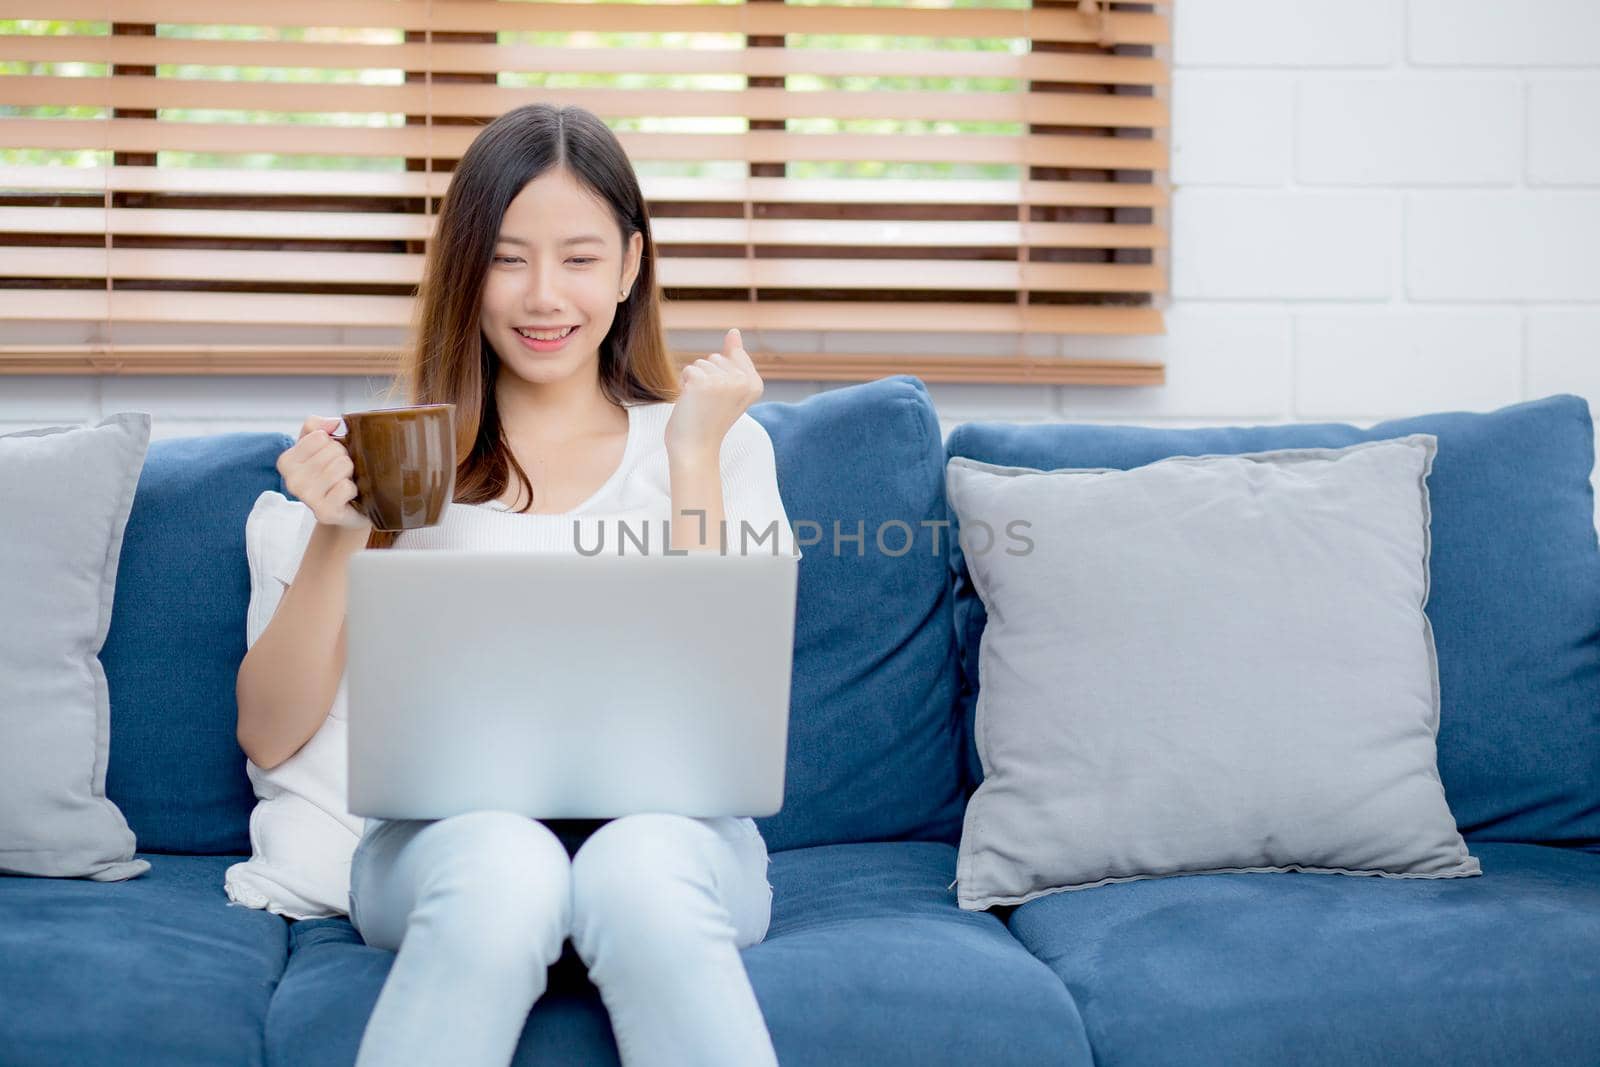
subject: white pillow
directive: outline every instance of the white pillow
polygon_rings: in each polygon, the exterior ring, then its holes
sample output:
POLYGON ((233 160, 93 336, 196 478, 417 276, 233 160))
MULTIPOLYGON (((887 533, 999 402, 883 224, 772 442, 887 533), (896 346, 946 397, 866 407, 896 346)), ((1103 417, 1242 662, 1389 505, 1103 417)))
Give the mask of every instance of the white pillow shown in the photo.
MULTIPOLYGON (((321 727, 300 751, 273 769, 263 770, 247 759, 247 771, 258 799, 250 820, 252 858, 227 869, 224 886, 231 901, 298 920, 348 914, 350 860, 363 831, 364 819, 346 811, 346 681, 342 678, 332 706, 321 727)), ((245 541, 251 576, 251 595, 247 617, 247 648, 253 646, 269 623, 288 585, 292 582, 317 521, 308 507, 269 489, 257 499, 247 519, 245 541)))
POLYGON ((1417 434, 1347 446, 1165 459, 1129 470, 1013 468, 956 457, 947 464, 947 484, 974 584, 990 615, 981 640, 975 739, 986 776, 967 806, 957 863, 959 907, 972 911, 1130 880, 1215 872, 1303 872, 1396 878, 1456 878, 1482 874, 1456 827, 1436 766, 1440 699, 1434 640, 1427 614, 1431 516, 1427 485, 1437 438, 1417 434), (970 533, 983 525, 1006 539, 970 533))
POLYGON ((150 437, 150 415, 123 411, 89 426, 55 426, 0 435, 0 875, 85 878, 109 882, 136 877, 150 869, 149 861, 136 857, 136 836, 105 788, 111 741, 111 703, 106 673, 100 657, 109 632, 124 539, 150 437))

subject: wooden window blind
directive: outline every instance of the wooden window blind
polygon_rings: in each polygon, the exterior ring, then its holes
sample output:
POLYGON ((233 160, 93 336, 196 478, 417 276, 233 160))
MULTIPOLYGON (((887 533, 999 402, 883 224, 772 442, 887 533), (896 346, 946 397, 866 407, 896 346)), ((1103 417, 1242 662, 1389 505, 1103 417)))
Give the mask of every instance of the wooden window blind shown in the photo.
POLYGON ((60 346, 0 344, 0 373, 390 373, 396 348, 228 344, 260 324, 406 327, 427 238, 454 165, 482 123, 521 103, 581 104, 611 124, 634 162, 653 218, 667 328, 721 330, 737 324, 765 377, 845 380, 906 371, 934 380, 1147 384, 1161 381, 1162 364, 1034 356, 1038 336, 1161 333, 1167 235, 1168 4, 1003 0, 835 2, 565 3, 471 0, 0 0, 0 183, 0 319, 92 323, 95 344, 60 346), (1016 338, 1013 357, 775 353, 761 346, 762 330, 992 332, 1016 338), (215 324, 217 344, 118 344, 121 324, 215 324))

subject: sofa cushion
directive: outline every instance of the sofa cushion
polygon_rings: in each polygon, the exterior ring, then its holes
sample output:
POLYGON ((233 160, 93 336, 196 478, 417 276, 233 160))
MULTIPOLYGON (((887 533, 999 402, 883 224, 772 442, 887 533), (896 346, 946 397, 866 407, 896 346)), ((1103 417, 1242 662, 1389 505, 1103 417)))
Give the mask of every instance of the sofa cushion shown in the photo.
POLYGON ((160 1064, 164 1067, 261 1065, 268 1003, 288 957, 286 926, 280 918, 229 904, 222 890, 223 871, 239 857, 188 857, 140 854, 152 867, 136 880, 112 883, 16 878, 0 879, 0 1062, 10 1067, 70 1064, 160 1064))
POLYGON ((986 777, 968 803, 958 858, 959 903, 975 910, 1112 881, 1220 870, 1318 870, 1388 877, 1460 877, 1478 874, 1447 805, 1435 762, 1440 696, 1428 619, 1428 477, 1436 440, 1421 434, 1333 449, 1297 449, 1212 457, 1173 457, 1131 470, 1032 470, 954 458, 948 464, 948 499, 968 532, 964 560, 990 616, 983 639, 976 733, 986 777), (999 546, 997 531, 1028 522, 1026 547, 999 546))
POLYGON ((1214 874, 1127 883, 1041 898, 1018 907, 1009 920, 1012 932, 1063 979, 1084 1016, 1098 1065, 1109 1067, 1185 1062, 1239 1065, 1448 1063, 1459 1065, 1594 1063, 1600 1046, 1600 854, 1528 844, 1484 843, 1475 848, 1484 868, 1482 878, 1398 881, 1305 874, 1214 874))
MULTIPOLYGON (((1062 984, 988 913, 961 912, 947 886, 954 872, 955 849, 935 842, 898 842, 817 847, 774 854, 768 874, 775 888, 773 917, 765 940, 743 952, 744 962, 784 1067, 870 1062, 876 1065, 1063 1065, 1092 1063, 1081 1022, 1062 984)), ((268 1019, 268 1062, 279 1067, 344 1067, 354 1060, 363 1029, 394 956, 365 946, 347 920, 326 919, 295 923, 294 949, 268 1019)), ((515 1065, 616 1064, 608 1017, 569 942, 521 1037, 515 1065)))
POLYGON ((877 1065, 983 1064, 987 1066, 1093 1064, 1078 1011, 1058 981, 989 914, 961 911, 949 886, 955 869, 955 849, 939 843, 901 843, 821 847, 774 855, 770 871, 775 890, 773 920, 766 940, 745 953, 745 964, 785 1067, 870 1062, 877 1065))
POLYGON ((126 815, 142 850, 172 853, 249 853, 248 821, 255 799, 236 737, 235 683, 245 649, 245 625, 250 589, 244 542, 245 521, 256 498, 266 489, 284 490, 274 464, 291 439, 281 433, 238 433, 152 442, 137 488, 123 543, 111 624, 102 655, 111 701, 111 748, 106 790, 126 815))
POLYGON ((749 409, 772 439, 782 500, 803 554, 799 569, 788 761, 783 810, 757 822, 773 851, 818 844, 905 839, 958 841, 962 809, 956 661, 941 528, 923 524, 945 522, 943 452, 936 413, 920 380, 897 376, 823 392, 796 403, 761 403, 749 409))
POLYGON ((89 426, 57 426, 0 435, 0 631, 0 873, 117 880, 135 877, 149 866, 133 858, 137 842, 123 814, 104 793, 110 738, 109 694, 100 654, 110 625, 118 563, 135 487, 149 443, 150 416, 126 411, 89 426))
MULTIPOLYGON (((1439 449, 1428 483, 1432 518, 1431 585, 1427 610, 1436 640, 1442 701, 1437 760, 1450 808, 1467 839, 1578 843, 1600 840, 1600 551, 1596 539, 1592 488, 1593 434, 1587 403, 1565 394, 1484 413, 1447 412, 1385 422, 1366 429, 1337 423, 1161 430, 1136 426, 966 424, 951 431, 948 454, 1001 465, 1050 469, 1067 467, 1128 469, 1174 455, 1233 454, 1291 448, 1331 447, 1416 433, 1436 435, 1439 449)), ((982 774, 969 738, 984 613, 953 537, 949 557, 956 581, 956 616, 966 682, 967 766, 973 782, 982 774)))

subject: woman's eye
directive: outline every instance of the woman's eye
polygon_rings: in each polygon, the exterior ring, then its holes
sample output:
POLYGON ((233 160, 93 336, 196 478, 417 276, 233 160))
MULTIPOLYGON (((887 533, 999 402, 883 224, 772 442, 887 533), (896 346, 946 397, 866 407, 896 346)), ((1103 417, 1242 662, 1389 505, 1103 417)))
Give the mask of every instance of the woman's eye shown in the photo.
MULTIPOLYGON (((509 263, 520 262, 520 257, 502 255, 493 257, 493 262, 505 262, 509 263)), ((597 261, 592 257, 574 257, 567 262, 586 265, 597 261)))

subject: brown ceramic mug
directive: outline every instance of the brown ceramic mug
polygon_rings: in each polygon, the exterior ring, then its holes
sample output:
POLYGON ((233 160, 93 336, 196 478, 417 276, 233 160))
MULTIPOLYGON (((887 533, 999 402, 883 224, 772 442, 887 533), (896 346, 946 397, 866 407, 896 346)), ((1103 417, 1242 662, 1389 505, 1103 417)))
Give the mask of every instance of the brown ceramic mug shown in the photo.
POLYGON ((350 504, 369 518, 377 531, 400 531, 438 524, 453 496, 456 463, 453 403, 368 410, 342 415, 347 433, 331 437, 345 447, 352 459, 357 495, 350 504))

